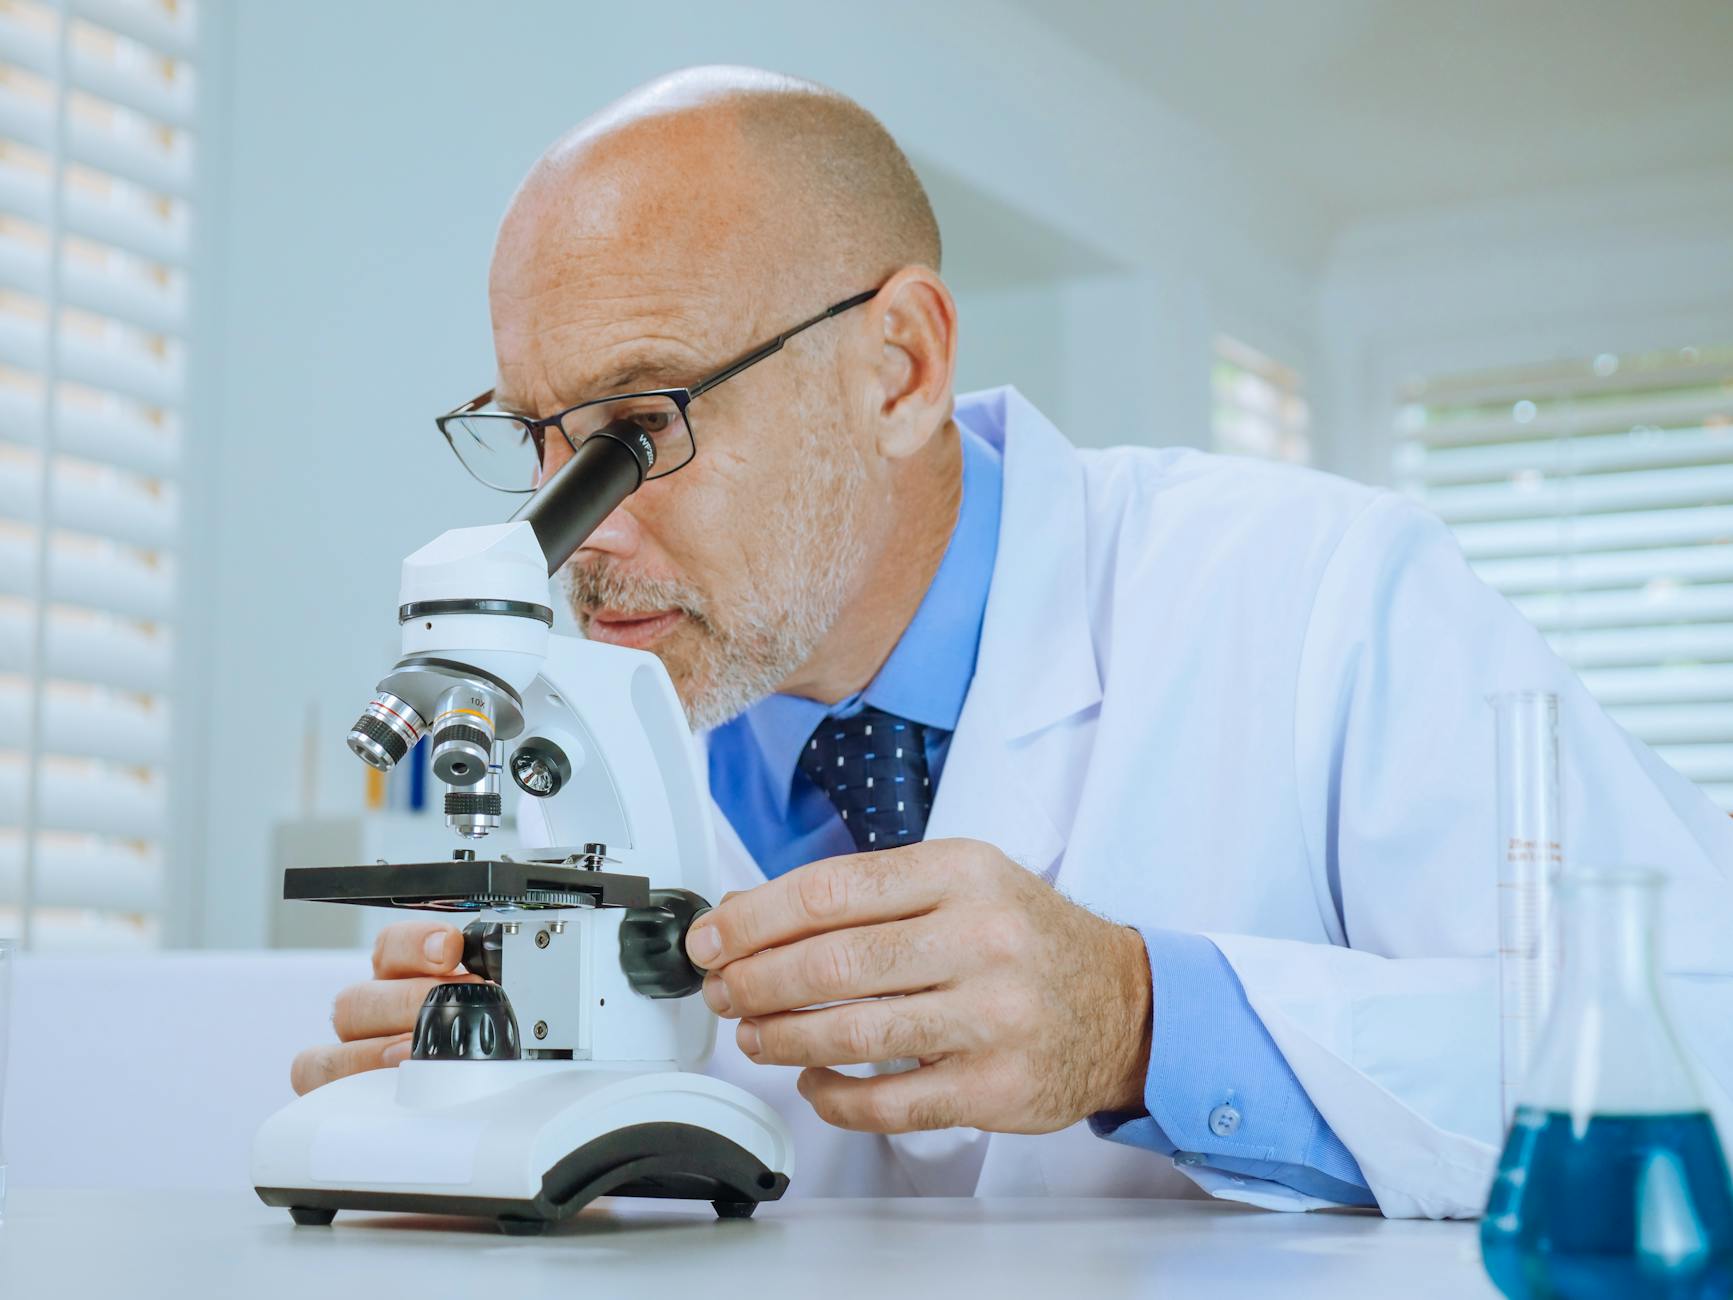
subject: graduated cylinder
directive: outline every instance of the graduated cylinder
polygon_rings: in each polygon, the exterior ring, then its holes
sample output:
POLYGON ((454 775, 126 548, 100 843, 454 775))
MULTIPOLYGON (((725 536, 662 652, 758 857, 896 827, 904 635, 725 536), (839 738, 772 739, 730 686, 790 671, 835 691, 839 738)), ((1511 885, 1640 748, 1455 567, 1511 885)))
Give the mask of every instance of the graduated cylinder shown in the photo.
POLYGON ((1502 1121, 1508 1127, 1515 1112, 1519 1090, 1531 1064, 1536 1038, 1550 1006, 1557 968, 1552 883, 1564 866, 1563 827, 1559 758, 1559 705, 1556 695, 1522 690, 1495 695, 1491 701, 1496 713, 1496 767, 1498 818, 1497 881, 1499 912, 1499 965, 1502 1121))

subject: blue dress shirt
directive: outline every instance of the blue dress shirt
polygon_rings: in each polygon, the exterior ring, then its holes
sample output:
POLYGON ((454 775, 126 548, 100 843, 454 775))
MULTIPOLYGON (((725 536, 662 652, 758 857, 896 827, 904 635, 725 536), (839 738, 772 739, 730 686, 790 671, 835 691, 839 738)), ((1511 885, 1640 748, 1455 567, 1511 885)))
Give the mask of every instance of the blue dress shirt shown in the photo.
MULTIPOLYGON (((865 689, 833 705, 790 695, 771 695, 708 735, 709 778, 714 798, 768 878, 812 861, 855 852, 854 841, 827 796, 797 769, 800 751, 822 719, 848 716, 868 705, 923 724, 934 793, 974 670, 996 553, 1002 500, 1002 465, 998 449, 960 420, 963 492, 952 536, 928 592, 886 663, 865 689)), ((1095 1115, 1090 1125, 1099 1135, 1233 1175, 1267 1179, 1334 1202, 1375 1204, 1352 1156, 1324 1122, 1246 998, 1232 967, 1209 939, 1191 933, 1145 930, 1154 994, 1154 1032, 1145 1090, 1146 1113, 1095 1115)))

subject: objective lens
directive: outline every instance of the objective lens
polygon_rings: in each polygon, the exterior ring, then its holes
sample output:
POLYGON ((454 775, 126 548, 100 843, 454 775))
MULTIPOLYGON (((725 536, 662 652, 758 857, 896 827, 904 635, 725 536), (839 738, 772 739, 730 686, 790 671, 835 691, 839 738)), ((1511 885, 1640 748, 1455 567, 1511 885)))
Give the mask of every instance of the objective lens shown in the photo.
POLYGON ((448 788, 444 798, 444 810, 448 827, 465 838, 481 839, 499 826, 502 804, 500 789, 500 769, 497 756, 483 767, 483 779, 476 783, 466 783, 470 788, 460 789, 448 788))
POLYGON ((467 684, 450 689, 441 699, 432 727, 431 769, 438 779, 452 786, 465 787, 479 784, 486 776, 496 735, 495 704, 490 695, 477 687, 467 684))
POLYGON ((347 738, 348 747, 367 764, 381 771, 390 771, 419 739, 426 729, 426 723, 411 705, 390 692, 380 692, 372 700, 352 728, 347 738))

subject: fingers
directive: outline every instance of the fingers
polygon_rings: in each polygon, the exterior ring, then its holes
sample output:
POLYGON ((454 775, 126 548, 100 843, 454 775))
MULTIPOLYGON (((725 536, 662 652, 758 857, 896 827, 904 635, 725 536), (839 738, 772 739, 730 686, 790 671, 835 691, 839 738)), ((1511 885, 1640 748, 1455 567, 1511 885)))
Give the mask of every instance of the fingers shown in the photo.
POLYGON ((960 1086, 962 1067, 948 1060, 896 1074, 864 1078, 847 1077, 828 1069, 805 1069, 798 1080, 799 1091, 822 1119, 836 1127, 864 1132, 893 1133, 953 1127, 964 1122, 964 1089, 960 1086))
POLYGON ((376 978, 389 979, 423 975, 437 975, 455 971, 461 959, 463 945, 461 932, 448 924, 435 921, 414 921, 391 924, 379 933, 373 951, 373 968, 376 978))
POLYGON ((389 925, 377 936, 371 960, 377 979, 351 986, 337 996, 332 1018, 340 1043, 309 1048, 298 1055, 291 1066, 291 1084, 299 1094, 353 1073, 395 1065, 409 1055, 411 1034, 420 1008, 430 989, 444 982, 480 982, 477 977, 457 972, 463 949, 461 932, 448 924, 435 921, 415 921, 389 925))
POLYGON ((704 1000, 719 1016, 750 1017, 850 999, 917 992, 953 978, 960 958, 943 930, 926 917, 828 932, 741 958, 705 979, 704 1000))
POLYGON ((941 996, 919 995, 852 1003, 841 1006, 786 1013, 742 1022, 736 1035, 743 1052, 756 1063, 808 1066, 827 1066, 870 1063, 935 1056, 971 1047, 976 1036, 950 1018, 941 996))
POLYGON ((462 975, 378 980, 359 983, 343 990, 336 999, 332 1021, 339 1039, 346 1043, 387 1035, 405 1034, 413 1030, 421 1006, 431 988, 444 983, 480 983, 476 976, 462 975))
POLYGON ((291 1083, 296 1094, 304 1094, 334 1080, 363 1071, 394 1066, 407 1058, 411 1047, 409 1034, 400 1034, 310 1048, 297 1055, 291 1067, 291 1083))
POLYGON ((812 863, 723 901, 690 929, 687 939, 688 956, 702 969, 715 970, 746 955, 827 931, 919 915, 934 908, 946 893, 942 843, 912 845, 863 855, 849 855, 812 863))

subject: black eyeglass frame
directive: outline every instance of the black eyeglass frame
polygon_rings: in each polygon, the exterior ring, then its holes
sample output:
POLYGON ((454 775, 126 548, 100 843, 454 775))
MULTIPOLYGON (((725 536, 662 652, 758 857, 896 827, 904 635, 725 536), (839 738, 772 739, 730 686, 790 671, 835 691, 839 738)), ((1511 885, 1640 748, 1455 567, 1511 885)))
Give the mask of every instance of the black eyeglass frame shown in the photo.
MULTIPOLYGON (((804 331, 876 297, 882 286, 845 298, 742 355, 689 387, 651 390, 615 394, 578 403, 546 418, 534 419, 502 411, 485 414, 521 425, 536 447, 538 464, 545 460, 545 429, 556 428, 575 454, 578 446, 564 428, 563 419, 584 408, 638 398, 661 397, 670 399, 676 407, 685 426, 692 452, 686 459, 661 473, 651 472, 650 478, 665 477, 690 463, 697 455, 696 437, 686 413, 688 406, 698 397, 780 351, 789 340, 804 331)), ((459 418, 474 415, 493 400, 496 389, 492 388, 434 420, 437 428, 468 473, 489 489, 515 495, 531 495, 538 489, 534 486, 520 489, 502 487, 486 480, 470 466, 456 446, 449 424, 459 418)))

